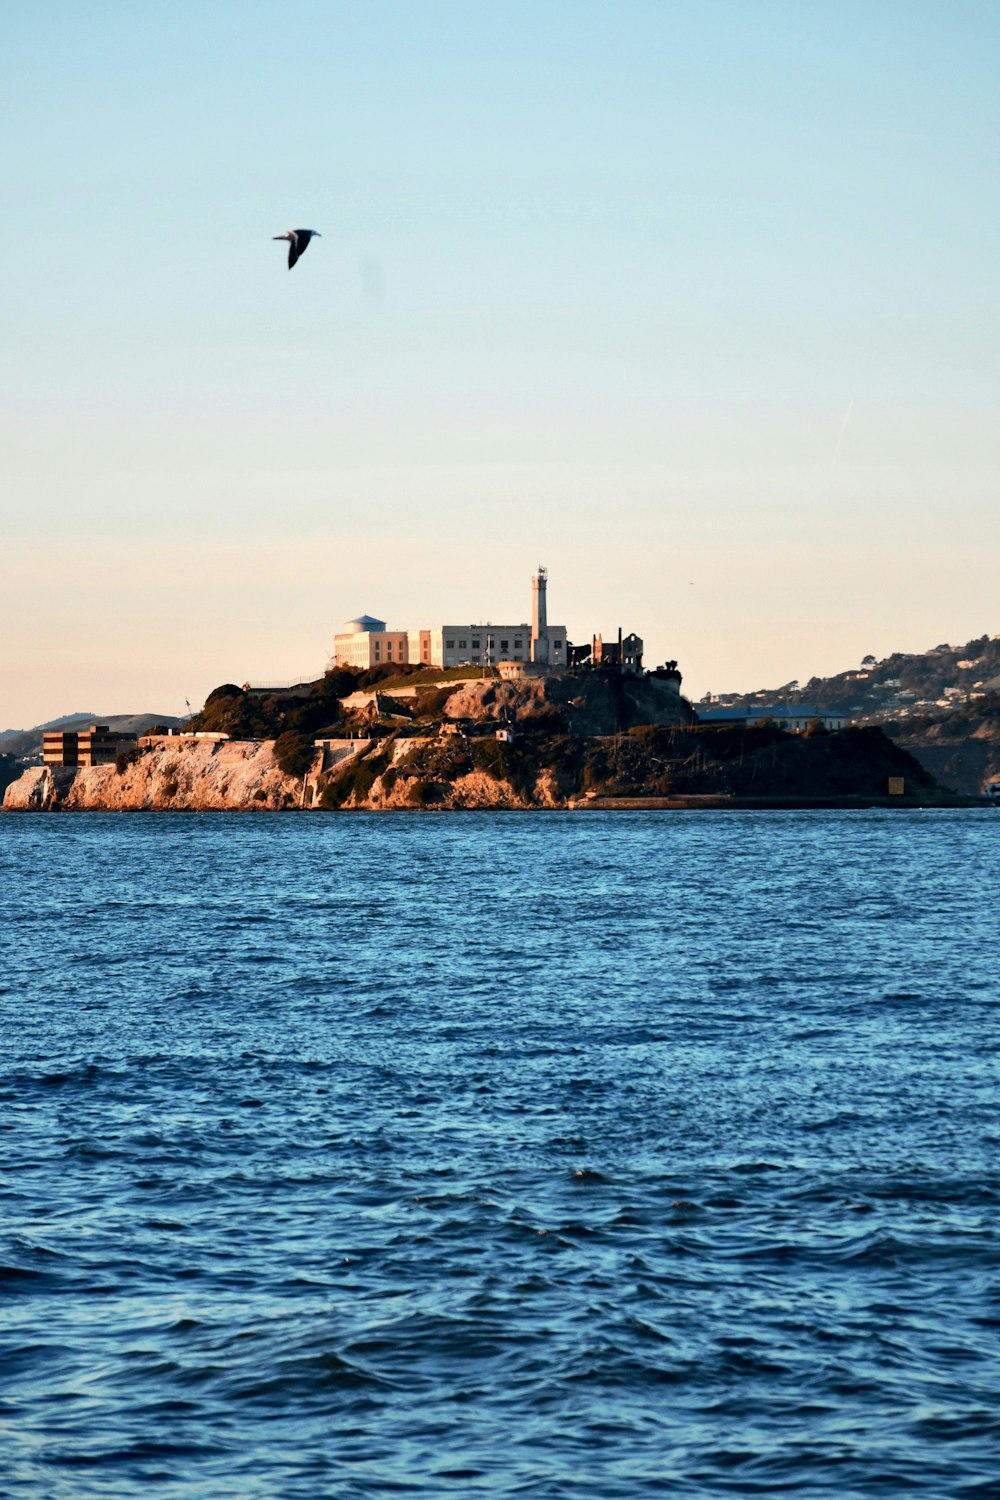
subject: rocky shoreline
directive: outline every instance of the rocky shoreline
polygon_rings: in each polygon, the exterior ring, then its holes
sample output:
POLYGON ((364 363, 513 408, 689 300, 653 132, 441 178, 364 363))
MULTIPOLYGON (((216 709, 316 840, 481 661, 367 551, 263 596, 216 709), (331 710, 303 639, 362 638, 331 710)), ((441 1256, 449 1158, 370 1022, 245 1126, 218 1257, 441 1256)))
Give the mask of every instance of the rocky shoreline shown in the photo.
POLYGON ((4 811, 136 811, 279 810, 300 805, 303 779, 286 776, 277 765, 272 742, 208 741, 179 736, 152 740, 120 767, 113 764, 85 768, 55 767, 32 767, 6 789, 3 804, 4 811))
POLYGON ((425 735, 399 729, 383 735, 330 738, 314 743, 303 774, 282 770, 273 740, 243 740, 176 735, 150 738, 116 764, 83 768, 33 767, 7 788, 2 805, 6 812, 156 811, 161 812, 363 810, 373 811, 472 810, 873 807, 978 805, 978 799, 957 797, 937 786, 918 764, 876 730, 855 730, 805 737, 773 730, 709 731, 688 726, 643 726, 615 736, 541 736, 498 739, 495 727, 474 725, 475 734, 444 722, 425 735), (890 794, 888 777, 903 777, 903 793, 890 794))

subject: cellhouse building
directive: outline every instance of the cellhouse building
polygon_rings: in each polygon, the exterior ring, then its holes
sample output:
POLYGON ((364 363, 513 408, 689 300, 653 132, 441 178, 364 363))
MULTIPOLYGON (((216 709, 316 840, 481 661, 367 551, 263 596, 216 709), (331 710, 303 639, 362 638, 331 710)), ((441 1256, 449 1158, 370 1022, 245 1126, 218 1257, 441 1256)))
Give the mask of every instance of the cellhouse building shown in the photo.
POLYGON ((568 655, 566 626, 551 626, 547 619, 547 572, 541 566, 532 579, 532 621, 518 624, 446 624, 424 629, 389 631, 385 621, 366 613, 349 622, 334 638, 333 661, 338 666, 365 668, 386 663, 410 663, 433 667, 449 667, 463 665, 499 665, 504 662, 534 665, 537 671, 559 670, 566 665, 568 655))

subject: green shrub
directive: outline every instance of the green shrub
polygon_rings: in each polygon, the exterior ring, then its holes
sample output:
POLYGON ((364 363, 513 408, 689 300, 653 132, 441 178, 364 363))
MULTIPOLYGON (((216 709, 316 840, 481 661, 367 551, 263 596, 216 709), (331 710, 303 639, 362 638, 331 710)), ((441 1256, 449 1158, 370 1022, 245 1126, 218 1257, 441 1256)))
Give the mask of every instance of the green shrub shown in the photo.
POLYGON ((298 731, 290 730, 279 735, 274 744, 274 752, 277 763, 284 774, 296 777, 302 777, 306 775, 312 763, 314 753, 311 735, 298 731))
POLYGON ((361 685, 367 685, 367 678, 371 675, 373 684, 376 679, 374 674, 380 673, 379 686, 388 691, 394 686, 414 686, 482 679, 486 677, 497 678, 497 668, 468 665, 446 668, 423 667, 415 663, 396 665, 394 676, 389 676, 387 670, 391 668, 391 664, 385 664, 380 668, 373 668, 370 673, 365 674, 361 685))
POLYGON ((190 728, 228 733, 233 738, 275 739, 288 729, 315 737, 318 727, 334 724, 342 717, 338 701, 356 688, 361 674, 353 668, 334 668, 312 685, 307 697, 276 691, 265 698, 244 692, 233 684, 225 684, 210 693, 201 712, 192 717, 190 728))
POLYGON ((521 714, 518 721, 518 727, 522 732, 533 733, 541 733, 553 735, 565 732, 569 727, 566 713, 557 705, 547 701, 538 704, 521 714))
POLYGON ((421 717, 436 718, 441 716, 448 701, 454 691, 454 687, 446 687, 438 688, 432 687, 418 693, 414 701, 416 714, 421 717))
POLYGON ((471 749, 472 764, 475 769, 499 780, 508 780, 512 774, 514 757, 508 745, 491 737, 478 739, 472 742, 471 749))
POLYGON ((334 667, 325 673, 323 678, 315 684, 312 697, 315 701, 329 705, 350 694, 357 688, 361 674, 355 669, 344 667, 334 667))
POLYGON ((326 809, 339 809, 353 799, 361 801, 367 797, 377 777, 388 770, 392 751, 384 751, 349 763, 345 770, 328 781, 321 794, 320 805, 326 809))
POLYGON ((344 777, 331 779, 323 788, 319 800, 319 806, 324 809, 331 810, 339 809, 346 799, 347 792, 343 784, 344 777))

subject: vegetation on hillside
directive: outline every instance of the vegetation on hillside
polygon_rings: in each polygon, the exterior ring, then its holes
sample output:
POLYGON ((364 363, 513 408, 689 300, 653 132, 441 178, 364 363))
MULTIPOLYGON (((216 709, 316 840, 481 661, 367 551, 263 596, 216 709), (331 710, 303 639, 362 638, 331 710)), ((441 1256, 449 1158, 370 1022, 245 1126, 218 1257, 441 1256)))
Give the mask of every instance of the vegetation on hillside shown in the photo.
POLYGON ((276 739, 287 732, 295 732, 315 738, 325 729, 335 730, 341 719, 340 698, 355 690, 359 674, 343 669, 335 669, 312 685, 310 693, 304 698, 280 691, 266 696, 244 690, 234 684, 224 684, 210 692, 202 711, 192 717, 191 730, 224 733, 238 739, 276 739))
POLYGON ((889 776, 903 776, 911 793, 931 793, 935 782, 919 762, 876 727, 792 735, 771 722, 750 726, 640 724, 627 729, 625 714, 618 714, 619 733, 571 732, 566 709, 546 701, 520 703, 512 741, 496 740, 496 721, 472 720, 441 734, 445 703, 460 686, 459 674, 387 671, 385 667, 368 673, 342 668, 331 670, 304 694, 248 692, 230 683, 213 690, 193 727, 243 738, 273 739, 279 766, 289 776, 304 776, 312 763, 314 738, 362 732, 376 744, 323 779, 320 802, 327 809, 363 804, 376 784, 401 805, 432 806, 448 799, 454 784, 475 771, 505 785, 530 805, 544 782, 547 797, 725 794, 742 797, 886 796, 889 776), (345 711, 342 700, 363 687, 392 688, 409 679, 421 691, 395 705, 388 691, 376 717, 371 707, 345 711), (403 756, 394 759, 395 741, 402 733, 410 742, 403 756))
MULTIPOLYGON (((396 668, 382 680, 377 683, 380 689, 390 693, 393 688, 402 686, 411 687, 426 684, 436 684, 498 676, 496 669, 491 667, 476 666, 468 664, 449 668, 437 668, 421 667, 415 663, 396 668)), ((385 671, 389 670, 389 664, 385 664, 381 670, 385 671)))
POLYGON ((17 780, 22 773, 23 768, 14 754, 0 753, 0 800, 7 786, 17 780))
POLYGON ((414 665, 384 663, 365 670, 342 667, 331 668, 305 695, 293 690, 263 694, 258 690, 248 691, 232 683, 220 685, 209 694, 202 710, 192 717, 191 730, 224 733, 239 739, 276 739, 284 733, 294 732, 315 738, 335 734, 345 725, 341 700, 358 691, 377 689, 381 692, 393 686, 434 684, 467 675, 465 669, 430 671, 414 665))
POLYGON ((1000 692, 994 691, 950 709, 940 710, 924 715, 911 715, 903 722, 886 725, 887 732, 895 737, 904 736, 908 738, 933 733, 935 738, 965 738, 973 735, 1000 743, 1000 692))
POLYGON ((720 694, 729 704, 753 707, 761 700, 811 705, 826 713, 847 715, 861 720, 897 716, 907 704, 914 702, 936 704, 948 689, 957 689, 962 696, 971 691, 988 692, 1000 689, 1000 638, 984 635, 959 646, 943 644, 923 653, 893 653, 879 661, 869 653, 856 668, 828 677, 812 677, 803 686, 795 680, 775 689, 762 689, 746 694, 720 694))
POLYGON ((471 772, 479 772, 511 787, 516 796, 529 804, 538 800, 544 782, 547 800, 586 796, 619 797, 721 794, 749 798, 885 797, 890 777, 903 777, 910 795, 933 795, 935 783, 916 760, 874 727, 794 735, 772 725, 751 726, 639 726, 624 734, 593 737, 521 733, 510 743, 486 736, 470 738, 460 734, 411 744, 400 758, 393 760, 390 740, 333 774, 322 793, 321 804, 329 809, 361 804, 381 777, 381 790, 402 806, 433 806, 447 801, 452 787, 471 772))
POLYGON ((304 777, 313 763, 314 755, 313 735, 300 730, 290 729, 282 732, 274 741, 274 752, 277 763, 281 771, 290 776, 304 777))
POLYGON ((881 796, 887 793, 889 776, 904 776, 912 791, 929 790, 934 782, 920 764, 874 727, 793 735, 772 724, 753 726, 639 727, 622 736, 586 742, 577 750, 572 741, 562 747, 559 780, 564 784, 567 770, 575 773, 576 793, 592 791, 602 795, 696 794, 709 793, 746 797, 881 796))
POLYGON ((888 735, 918 758, 941 784, 963 794, 978 795, 986 784, 1000 778, 1000 692, 992 692, 952 709, 920 717, 914 716, 884 725, 888 735))

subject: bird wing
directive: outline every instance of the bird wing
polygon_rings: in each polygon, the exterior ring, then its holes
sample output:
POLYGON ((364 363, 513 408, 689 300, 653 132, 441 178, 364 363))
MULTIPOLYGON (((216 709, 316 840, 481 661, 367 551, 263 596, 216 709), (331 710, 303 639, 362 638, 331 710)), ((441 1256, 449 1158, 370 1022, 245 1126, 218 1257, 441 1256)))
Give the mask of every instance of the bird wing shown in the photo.
POLYGON ((293 268, 300 254, 297 235, 293 232, 289 241, 288 269, 293 268))

